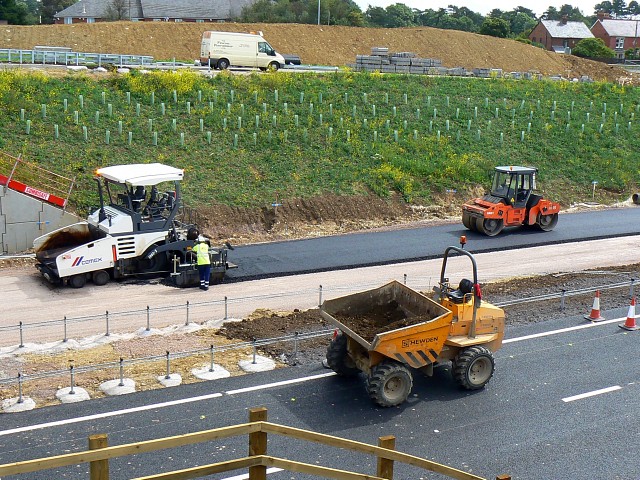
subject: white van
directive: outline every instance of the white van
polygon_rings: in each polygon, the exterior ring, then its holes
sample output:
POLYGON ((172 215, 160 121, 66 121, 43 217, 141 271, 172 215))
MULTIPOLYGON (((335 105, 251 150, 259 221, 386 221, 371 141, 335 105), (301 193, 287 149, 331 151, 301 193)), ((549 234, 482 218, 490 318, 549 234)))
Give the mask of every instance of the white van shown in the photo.
POLYGON ((205 31, 202 38, 200 63, 205 65, 222 70, 226 69, 230 66, 257 67, 263 70, 269 69, 277 70, 285 64, 285 59, 271 47, 261 34, 253 34, 216 31, 205 31))

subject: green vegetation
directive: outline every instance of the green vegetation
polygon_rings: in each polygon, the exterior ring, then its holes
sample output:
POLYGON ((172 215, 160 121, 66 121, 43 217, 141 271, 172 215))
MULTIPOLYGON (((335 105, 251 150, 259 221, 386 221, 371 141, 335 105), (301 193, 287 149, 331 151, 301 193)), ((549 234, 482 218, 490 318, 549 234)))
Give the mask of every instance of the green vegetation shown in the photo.
POLYGON ((573 49, 572 53, 578 56, 590 58, 611 58, 615 57, 615 53, 613 50, 606 46, 603 40, 599 38, 587 38, 579 41, 573 49))
POLYGON ((601 83, 578 83, 531 80, 474 79, 372 74, 348 72, 333 74, 296 74, 281 72, 243 76, 223 72, 210 79, 188 72, 115 75, 98 81, 82 74, 57 78, 6 71, 0 73, 0 149, 68 176, 77 176, 80 185, 74 199, 81 208, 94 203, 92 175, 97 167, 122 163, 163 162, 186 169, 184 188, 188 203, 201 206, 217 202, 237 206, 263 206, 278 198, 305 197, 330 193, 350 195, 372 192, 383 197, 394 191, 413 203, 427 203, 432 196, 448 189, 460 190, 480 184, 488 186, 489 174, 496 164, 533 165, 540 169, 540 180, 548 194, 574 191, 589 194, 592 181, 598 180, 598 188, 617 194, 635 191, 640 181, 640 164, 636 150, 640 124, 640 89, 601 83))

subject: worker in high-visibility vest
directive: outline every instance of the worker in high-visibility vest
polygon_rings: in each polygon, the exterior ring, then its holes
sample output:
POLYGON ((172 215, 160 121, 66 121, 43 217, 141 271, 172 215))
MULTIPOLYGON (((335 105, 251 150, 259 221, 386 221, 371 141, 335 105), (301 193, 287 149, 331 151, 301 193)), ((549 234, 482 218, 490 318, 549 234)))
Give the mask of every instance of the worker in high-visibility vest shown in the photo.
POLYGON ((200 289, 204 290, 208 290, 211 270, 211 263, 209 253, 209 245, 207 242, 206 238, 200 235, 198 236, 196 245, 193 247, 192 251, 196 253, 197 257, 197 263, 200 281, 200 289))

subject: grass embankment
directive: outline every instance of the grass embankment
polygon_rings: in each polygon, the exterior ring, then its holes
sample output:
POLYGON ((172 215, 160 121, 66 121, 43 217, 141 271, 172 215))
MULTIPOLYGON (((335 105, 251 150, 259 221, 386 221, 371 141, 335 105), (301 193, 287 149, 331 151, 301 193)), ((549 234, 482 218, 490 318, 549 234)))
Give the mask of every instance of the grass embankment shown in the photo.
POLYGON ((435 193, 489 183, 489 173, 496 164, 532 164, 540 169, 539 179, 548 196, 565 202, 590 196, 592 181, 598 181, 597 194, 627 195, 640 184, 640 170, 637 150, 640 128, 640 89, 603 83, 581 84, 543 81, 447 78, 349 73, 327 75, 278 73, 265 75, 235 76, 223 72, 210 80, 190 72, 116 75, 96 80, 89 75, 75 74, 59 78, 3 71, 0 75, 0 149, 79 180, 75 201, 81 208, 95 202, 92 174, 95 168, 112 164, 159 161, 186 169, 184 187, 187 202, 195 206, 215 202, 236 206, 263 206, 279 198, 306 197, 325 193, 350 194, 372 192, 384 196, 395 190, 410 202, 425 203, 435 193))

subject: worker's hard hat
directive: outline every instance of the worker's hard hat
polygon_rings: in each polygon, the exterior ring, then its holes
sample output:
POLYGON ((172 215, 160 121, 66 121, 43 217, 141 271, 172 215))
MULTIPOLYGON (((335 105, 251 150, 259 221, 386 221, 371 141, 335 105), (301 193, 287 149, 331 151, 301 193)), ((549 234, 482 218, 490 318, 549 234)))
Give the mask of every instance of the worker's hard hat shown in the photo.
POLYGON ((200 242, 205 242, 206 240, 206 238, 204 236, 200 235, 197 237, 197 241, 200 242))

